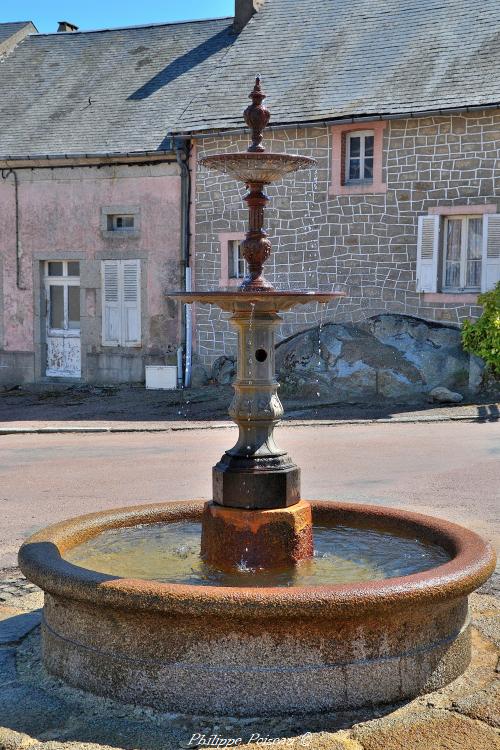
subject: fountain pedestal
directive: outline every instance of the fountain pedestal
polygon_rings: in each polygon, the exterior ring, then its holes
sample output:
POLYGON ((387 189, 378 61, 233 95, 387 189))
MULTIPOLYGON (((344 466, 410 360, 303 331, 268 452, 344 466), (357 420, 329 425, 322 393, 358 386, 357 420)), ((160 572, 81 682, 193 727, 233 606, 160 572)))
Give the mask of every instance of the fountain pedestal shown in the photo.
POLYGON ((230 508, 211 503, 205 505, 202 522, 201 557, 209 564, 221 570, 276 568, 288 567, 313 556, 312 511, 309 502, 301 501, 292 507, 258 511, 230 508))
POLYGON ((300 502, 300 470, 286 453, 277 446, 274 437, 274 428, 283 415, 283 408, 277 393, 279 385, 275 377, 275 350, 274 331, 283 319, 274 311, 271 296, 266 303, 254 302, 239 306, 232 315, 231 324, 238 329, 238 370, 234 386, 235 394, 228 413, 240 429, 237 444, 225 453, 213 470, 213 503, 208 503, 203 515, 201 551, 202 559, 215 567, 227 570, 238 567, 259 568, 272 568, 292 565, 313 555, 311 508, 308 503, 300 502))
POLYGON ((286 453, 277 446, 272 432, 283 415, 283 408, 277 394, 279 385, 275 377, 275 357, 274 330, 281 322, 280 316, 268 306, 257 303, 248 303, 245 308, 234 312, 230 322, 238 329, 238 362, 237 376, 234 386, 235 394, 229 409, 229 415, 239 428, 239 436, 236 445, 225 453, 213 470, 213 499, 216 504, 229 507, 256 510, 282 508, 295 505, 300 499, 300 470, 286 453))

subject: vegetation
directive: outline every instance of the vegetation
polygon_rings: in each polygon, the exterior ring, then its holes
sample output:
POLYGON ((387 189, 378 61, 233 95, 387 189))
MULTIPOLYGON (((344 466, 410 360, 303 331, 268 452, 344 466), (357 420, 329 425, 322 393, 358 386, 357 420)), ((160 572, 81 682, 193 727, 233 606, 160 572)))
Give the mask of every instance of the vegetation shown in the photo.
POLYGON ((478 302, 483 308, 483 312, 480 318, 474 323, 468 320, 464 321, 462 328, 462 342, 465 350, 483 359, 486 363, 490 372, 500 378, 500 281, 495 288, 488 292, 481 294, 478 298, 478 302))

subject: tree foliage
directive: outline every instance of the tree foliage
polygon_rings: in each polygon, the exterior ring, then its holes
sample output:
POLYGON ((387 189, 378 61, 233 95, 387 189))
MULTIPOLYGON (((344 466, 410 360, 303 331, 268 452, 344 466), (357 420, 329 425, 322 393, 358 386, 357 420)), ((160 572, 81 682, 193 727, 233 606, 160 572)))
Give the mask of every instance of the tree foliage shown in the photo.
POLYGON ((500 281, 495 288, 478 296, 478 302, 483 308, 483 312, 480 318, 475 322, 465 320, 462 327, 462 342, 465 350, 483 359, 487 364, 489 369, 495 376, 500 377, 500 281))

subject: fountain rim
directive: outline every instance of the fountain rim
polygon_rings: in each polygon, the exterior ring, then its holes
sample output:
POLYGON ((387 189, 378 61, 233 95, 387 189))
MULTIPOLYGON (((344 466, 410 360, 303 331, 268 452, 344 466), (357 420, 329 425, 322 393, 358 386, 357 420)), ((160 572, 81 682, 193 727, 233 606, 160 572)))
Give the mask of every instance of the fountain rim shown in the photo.
POLYGON ((311 157, 296 153, 280 152, 276 152, 265 150, 261 152, 238 151, 232 152, 221 152, 213 154, 207 154, 199 157, 198 162, 201 166, 208 168, 209 164, 230 159, 243 162, 254 161, 261 162, 267 160, 275 160, 281 162, 295 162, 303 165, 304 169, 313 167, 317 165, 317 160, 311 157))
POLYGON ((423 535, 448 549, 453 556, 450 561, 422 572, 400 577, 358 583, 286 588, 251 588, 206 586, 166 583, 106 575, 67 562, 62 556, 64 552, 107 529, 154 523, 199 520, 206 500, 190 500, 125 507, 79 516, 50 526, 36 533, 24 542, 19 552, 19 565, 26 577, 48 593, 116 609, 154 610, 168 614, 230 616, 257 619, 283 617, 358 617, 378 612, 436 603, 469 594, 487 580, 495 568, 496 556, 491 545, 474 532, 451 522, 408 511, 363 504, 322 501, 312 501, 313 515, 338 514, 366 519, 391 526, 400 525, 408 530, 421 530, 423 535))

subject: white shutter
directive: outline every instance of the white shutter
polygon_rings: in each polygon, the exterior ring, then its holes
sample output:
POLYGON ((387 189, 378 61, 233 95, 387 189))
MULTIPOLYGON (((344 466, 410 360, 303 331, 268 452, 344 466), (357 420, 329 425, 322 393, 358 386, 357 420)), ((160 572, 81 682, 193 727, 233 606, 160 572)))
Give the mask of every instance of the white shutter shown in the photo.
POLYGON ((101 268, 102 282, 102 344, 105 346, 119 346, 121 339, 120 284, 120 261, 112 260, 107 260, 102 262, 101 268))
POLYGON ((481 290, 484 292, 494 288, 496 284, 500 281, 500 214, 485 214, 483 218, 483 242, 482 265, 482 275, 481 290))
POLYGON ((417 260, 417 275, 416 292, 436 292, 438 279, 439 238, 440 232, 440 215, 434 216, 419 216, 418 223, 417 260))
POLYGON ((141 343, 141 306, 140 283, 140 260, 124 260, 122 271, 123 284, 122 327, 122 342, 124 346, 139 346, 141 343))

